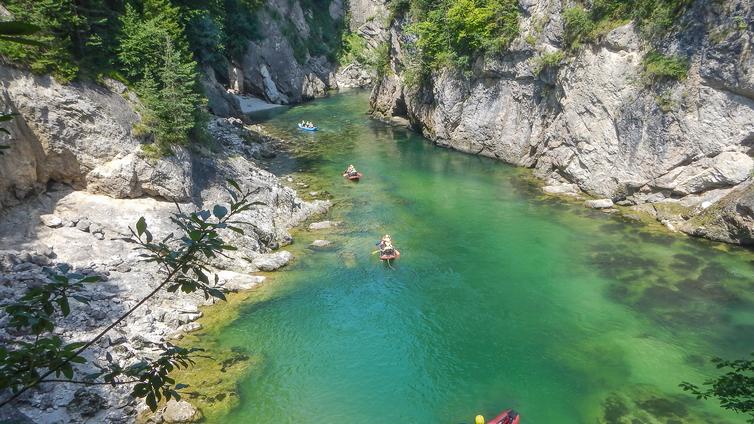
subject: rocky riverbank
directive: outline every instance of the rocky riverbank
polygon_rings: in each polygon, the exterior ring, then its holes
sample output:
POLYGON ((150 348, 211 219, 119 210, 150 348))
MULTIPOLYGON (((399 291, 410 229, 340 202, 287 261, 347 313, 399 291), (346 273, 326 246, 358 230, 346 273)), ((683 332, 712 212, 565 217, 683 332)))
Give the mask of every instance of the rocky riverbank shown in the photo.
MULTIPOLYGON (((275 139, 253 132, 236 118, 212 118, 207 126, 212 142, 190 149, 175 147, 172 156, 154 159, 144 152, 132 129, 138 121, 138 100, 123 86, 111 80, 102 86, 90 83, 58 84, 50 77, 39 77, 5 66, 0 69, 3 83, 2 92, 6 108, 20 113, 11 126, 10 148, 0 159, 0 290, 4 304, 23 294, 26 288, 45 282, 44 267, 65 266, 85 274, 96 274, 104 280, 86 289, 93 301, 88 305, 72 300, 72 314, 61 322, 58 333, 66 342, 87 341, 146 295, 158 282, 159 274, 153 265, 143 263, 125 239, 138 218, 143 215, 157 238, 177 230, 169 218, 178 205, 186 211, 227 203, 226 178, 234 179, 245 190, 254 192, 253 200, 262 204, 241 215, 245 235, 227 234, 228 241, 240 249, 230 258, 214 264, 221 288, 231 291, 247 290, 265 280, 255 272, 278 270, 294 258, 283 247, 292 242, 288 229, 328 209, 328 201, 303 201, 276 176, 261 168, 280 151, 275 139)), ((201 296, 160 293, 85 353, 89 362, 82 371, 93 371, 107 362, 107 351, 115 363, 126 366, 157 354, 156 345, 200 328, 196 321, 202 314, 199 308, 208 302, 201 296)), ((13 407, 35 422, 131 422, 146 406, 128 396, 129 387, 45 384, 22 397, 13 407)), ((181 416, 196 414, 185 404, 171 404, 157 421, 182 422, 181 416)), ((5 340, 12 336, 6 325, 0 326, 0 339, 5 340)))
POLYGON ((752 4, 730 0, 718 3, 692 2, 673 30, 659 40, 648 40, 634 22, 624 22, 589 44, 570 52, 565 40, 563 12, 570 6, 564 2, 534 1, 520 2, 519 32, 505 53, 493 57, 477 58, 467 73, 445 68, 434 71, 426 81, 414 85, 407 77, 416 49, 416 37, 408 29, 412 23, 410 16, 396 15, 387 33, 391 48, 390 69, 374 88, 372 99, 373 114, 384 119, 403 119, 438 145, 534 168, 552 194, 581 193, 648 213, 687 233, 733 243, 754 244, 754 217, 750 212, 754 102, 752 91, 752 4), (689 62, 687 77, 680 79, 654 78, 645 71, 647 55, 658 51, 666 57, 684 57, 689 62))

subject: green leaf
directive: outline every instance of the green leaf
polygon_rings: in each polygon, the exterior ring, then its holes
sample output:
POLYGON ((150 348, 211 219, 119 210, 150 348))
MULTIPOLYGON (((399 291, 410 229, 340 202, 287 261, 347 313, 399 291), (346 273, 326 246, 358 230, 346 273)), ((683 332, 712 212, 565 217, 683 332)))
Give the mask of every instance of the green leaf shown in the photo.
POLYGON ((71 297, 78 301, 82 303, 87 304, 89 303, 90 299, 84 296, 78 295, 72 295, 71 297))
POLYGON ((227 228, 239 234, 244 235, 244 231, 240 228, 232 226, 228 226, 227 228))
POLYGON ((149 392, 146 396, 145 401, 147 405, 153 413, 154 412, 155 412, 157 408, 157 402, 156 400, 153 392, 149 392))
POLYGON ((147 224, 144 217, 142 217, 144 216, 140 217, 136 224, 136 228, 138 236, 141 236, 147 228, 147 224))
POLYGON ((84 283, 99 282, 101 279, 101 277, 96 275, 90 275, 92 276, 88 276, 80 280, 80 282, 84 283))
POLYGON ((220 205, 215 205, 213 209, 213 213, 218 219, 222 219, 223 217, 227 215, 227 208, 224 207, 220 205))
POLYGON ((198 230, 194 230, 189 233, 189 236, 192 241, 198 241, 200 240, 202 236, 202 232, 198 230))
POLYGON ((227 179, 228 184, 229 184, 238 191, 240 192, 242 191, 240 187, 237 182, 231 179, 227 179))
POLYGON ((64 376, 69 379, 73 378, 74 373, 72 368, 69 364, 65 364, 60 369, 64 376))
POLYGON ((59 299, 58 298, 58 303, 61 309, 63 316, 68 316, 70 313, 70 307, 67 296, 64 296, 59 299))

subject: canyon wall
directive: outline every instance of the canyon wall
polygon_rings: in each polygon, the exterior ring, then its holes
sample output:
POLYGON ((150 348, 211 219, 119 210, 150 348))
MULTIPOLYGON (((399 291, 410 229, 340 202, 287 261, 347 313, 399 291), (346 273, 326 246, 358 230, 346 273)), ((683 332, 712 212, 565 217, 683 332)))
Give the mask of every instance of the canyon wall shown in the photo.
POLYGON ((752 217, 746 207, 737 207, 739 198, 751 197, 749 186, 754 162, 751 157, 754 140, 754 73, 752 7, 749 1, 694 2, 680 18, 676 31, 660 40, 646 40, 633 21, 617 27, 595 41, 567 54, 559 64, 543 64, 542 57, 565 51, 563 12, 570 2, 528 0, 520 2, 519 35, 505 52, 493 57, 477 58, 468 72, 446 69, 433 72, 424 83, 408 85, 406 68, 416 50, 416 36, 407 29, 412 22, 406 16, 397 16, 389 30, 391 60, 390 71, 377 83, 372 96, 373 114, 384 119, 402 118, 438 145, 532 168, 546 181, 546 192, 575 195, 581 192, 655 214, 674 228, 728 242, 752 243, 752 217), (680 80, 648 78, 643 62, 650 50, 689 58, 688 78, 680 80), (728 208, 709 208, 724 198, 728 208), (659 204, 662 214, 646 204, 659 204))

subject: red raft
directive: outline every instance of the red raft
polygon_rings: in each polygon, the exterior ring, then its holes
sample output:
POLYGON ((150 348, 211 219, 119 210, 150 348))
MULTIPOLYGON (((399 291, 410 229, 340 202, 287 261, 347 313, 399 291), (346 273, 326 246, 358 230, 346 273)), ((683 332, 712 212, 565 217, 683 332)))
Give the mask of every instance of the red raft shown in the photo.
POLYGON ((498 416, 487 422, 487 424, 520 424, 520 415, 515 411, 511 409, 507 409, 499 414, 498 416))
POLYGON ((343 174, 344 177, 352 181, 358 181, 362 177, 362 173, 358 172, 354 174, 343 174))
POLYGON ((384 261, 385 260, 392 260, 396 259, 400 257, 400 252, 396 249, 394 249, 392 254, 380 254, 380 259, 384 261))

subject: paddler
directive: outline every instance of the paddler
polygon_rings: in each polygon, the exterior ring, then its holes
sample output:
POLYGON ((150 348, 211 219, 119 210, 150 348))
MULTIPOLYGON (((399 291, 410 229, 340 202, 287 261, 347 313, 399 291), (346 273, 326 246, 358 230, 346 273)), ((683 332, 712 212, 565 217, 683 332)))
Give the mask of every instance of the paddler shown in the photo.
POLYGON ((389 234, 385 234, 382 238, 376 245, 382 250, 384 245, 387 243, 392 244, 391 236, 389 234))
POLYGON ((350 176, 358 173, 357 172, 357 171, 353 164, 349 164, 347 168, 344 172, 345 177, 346 176, 350 176))

